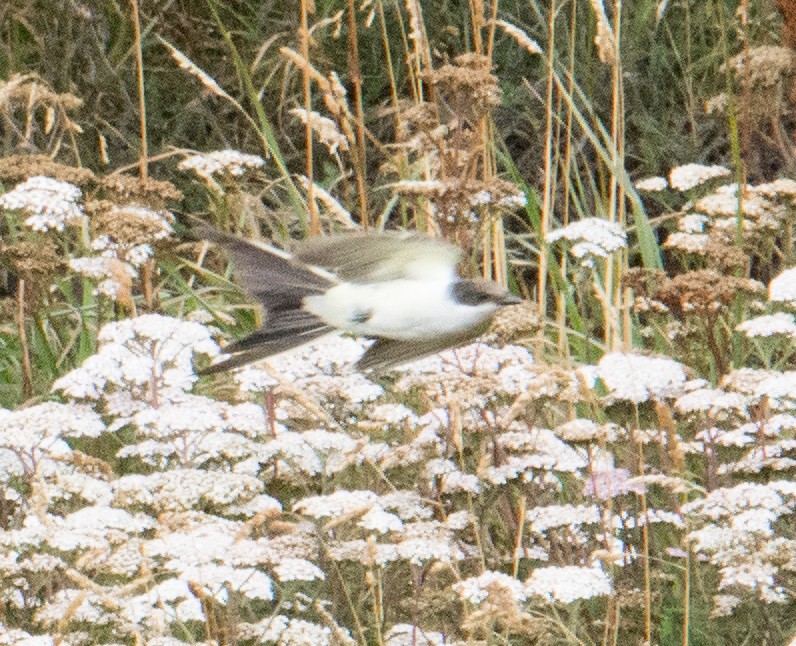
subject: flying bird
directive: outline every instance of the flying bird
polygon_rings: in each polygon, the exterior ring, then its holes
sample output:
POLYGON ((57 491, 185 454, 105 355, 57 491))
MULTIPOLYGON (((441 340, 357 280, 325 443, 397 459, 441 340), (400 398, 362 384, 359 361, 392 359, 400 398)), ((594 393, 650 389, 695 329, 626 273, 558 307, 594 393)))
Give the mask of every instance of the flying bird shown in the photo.
POLYGON ((484 332, 498 309, 522 301, 499 284, 481 279, 464 279, 458 276, 456 268, 462 251, 451 244, 414 232, 353 233, 308 239, 292 255, 268 245, 220 232, 204 224, 192 227, 193 234, 221 246, 227 253, 239 284, 266 309, 264 325, 254 333, 225 347, 224 352, 233 356, 207 367, 201 374, 213 374, 241 366, 296 347, 333 332, 345 332, 375 340, 355 366, 360 370, 381 370, 466 343, 484 332))

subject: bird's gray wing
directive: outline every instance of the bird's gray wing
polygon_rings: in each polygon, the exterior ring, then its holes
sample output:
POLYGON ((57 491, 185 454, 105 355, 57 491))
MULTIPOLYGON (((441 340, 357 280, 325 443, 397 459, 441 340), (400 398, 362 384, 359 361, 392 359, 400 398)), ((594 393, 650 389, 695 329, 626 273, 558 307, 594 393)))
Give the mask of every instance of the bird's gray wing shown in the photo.
POLYGON ((454 279, 461 251, 455 246, 416 232, 394 232, 366 233, 362 232, 309 239, 296 249, 295 257, 303 263, 328 270, 343 280, 356 282, 385 281, 403 278, 454 279))
POLYGON ((373 370, 379 372, 400 364, 406 363, 449 349, 458 347, 472 341, 488 329, 489 322, 465 333, 443 337, 427 341, 408 341, 379 338, 368 349, 356 364, 356 368, 362 371, 373 370))

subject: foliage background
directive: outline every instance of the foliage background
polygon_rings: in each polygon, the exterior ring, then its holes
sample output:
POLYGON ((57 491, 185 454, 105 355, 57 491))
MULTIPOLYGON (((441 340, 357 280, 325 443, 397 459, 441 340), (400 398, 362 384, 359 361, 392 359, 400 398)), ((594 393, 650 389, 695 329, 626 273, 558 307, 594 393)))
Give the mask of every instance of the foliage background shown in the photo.
POLYGON ((793 249, 795 13, 786 0, 619 2, 584 1, 206 1, 8 0, 0 5, 0 178, 7 193, 30 177, 47 176, 81 187, 79 198, 52 187, 51 199, 3 202, 3 299, 0 314, 0 401, 7 408, 0 516, 5 583, 0 621, 10 643, 214 643, 509 644, 580 643, 784 644, 793 638, 794 543, 793 438, 793 249), (199 323, 210 323, 214 334, 240 336, 257 326, 258 313, 235 288, 223 257, 187 239, 170 214, 203 216, 219 227, 289 246, 305 236, 353 228, 414 228, 450 238, 467 251, 461 270, 506 283, 529 303, 499 323, 480 351, 380 379, 352 376, 343 366, 362 346, 312 347, 296 371, 198 383, 190 359, 218 351, 199 323), (184 160, 214 150, 238 150, 267 160, 223 157, 218 170, 191 173, 184 160), (234 564, 201 541, 203 532, 239 558, 234 564), (663 190, 642 190, 649 176, 669 178, 663 190), (585 587, 572 593, 562 582, 580 575, 585 587), (412 553, 415 538, 440 551, 412 553), (169 421, 159 427, 148 415, 154 409, 169 421), (267 434, 246 416, 268 419, 267 434), (351 490, 352 508, 333 496, 351 490), (189 413, 199 407, 212 425, 189 413))

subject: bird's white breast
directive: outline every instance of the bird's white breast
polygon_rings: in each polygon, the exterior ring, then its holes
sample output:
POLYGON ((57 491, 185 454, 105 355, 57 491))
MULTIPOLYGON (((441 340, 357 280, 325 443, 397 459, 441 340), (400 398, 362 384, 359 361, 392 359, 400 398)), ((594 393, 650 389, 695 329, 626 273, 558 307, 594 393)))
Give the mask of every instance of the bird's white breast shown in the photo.
POLYGON ((330 325, 358 335, 384 337, 397 340, 428 340, 451 334, 464 332, 488 319, 498 309, 494 303, 486 303, 473 306, 461 304, 451 297, 451 282, 405 279, 372 283, 342 283, 319 295, 308 296, 304 300, 304 308, 330 325))

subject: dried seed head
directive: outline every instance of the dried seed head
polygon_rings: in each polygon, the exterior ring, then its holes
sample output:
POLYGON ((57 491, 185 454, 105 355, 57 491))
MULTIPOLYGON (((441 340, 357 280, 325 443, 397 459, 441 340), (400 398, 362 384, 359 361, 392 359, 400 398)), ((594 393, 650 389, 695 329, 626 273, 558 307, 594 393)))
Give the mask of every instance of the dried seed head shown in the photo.
POLYGON ((437 69, 424 74, 424 79, 433 85, 440 108, 449 113, 458 126, 467 125, 472 128, 495 107, 500 104, 500 92, 496 76, 491 71, 491 61, 485 56, 473 52, 455 57, 454 64, 447 64, 437 69))
POLYGON ((14 270, 15 274, 29 282, 39 282, 43 279, 56 276, 63 270, 64 262, 55 244, 45 239, 38 239, 34 241, 22 241, 15 244, 2 247, 2 255, 14 270))
POLYGON ((484 337, 489 341, 493 340, 505 343, 512 343, 521 338, 528 338, 533 336, 543 328, 544 322, 540 317, 536 305, 530 301, 523 301, 523 303, 514 306, 501 308, 494 317, 487 337, 484 337))
POLYGON ((144 180, 138 177, 118 174, 114 174, 100 178, 99 186, 108 198, 119 202, 137 202, 155 209, 163 208, 168 202, 180 202, 183 198, 182 194, 170 181, 157 180, 149 178, 144 180))
POLYGON ((77 168, 61 164, 54 161, 47 155, 14 155, 0 158, 0 180, 11 183, 17 183, 34 176, 46 176, 82 187, 94 183, 97 179, 93 172, 85 168, 77 168))
POLYGON ((731 305, 739 293, 745 293, 751 296, 762 296, 765 292, 765 287, 757 281, 723 274, 712 270, 699 270, 684 273, 672 278, 666 278, 661 281, 654 293, 653 297, 668 306, 672 311, 682 313, 691 313, 709 312, 731 305))
POLYGON ((171 222, 175 221, 173 215, 166 211, 157 211, 144 207, 131 205, 125 206, 118 206, 104 201, 89 204, 86 208, 93 208, 96 215, 92 219, 92 227, 97 235, 106 235, 116 243, 123 246, 131 246, 143 244, 149 244, 160 241, 168 237, 172 231, 171 222))
POLYGON ((772 87, 780 84, 796 72, 796 64, 794 60, 794 52, 786 47, 765 45, 752 48, 730 59, 728 63, 730 67, 739 77, 743 77, 753 85, 761 87, 772 87))

